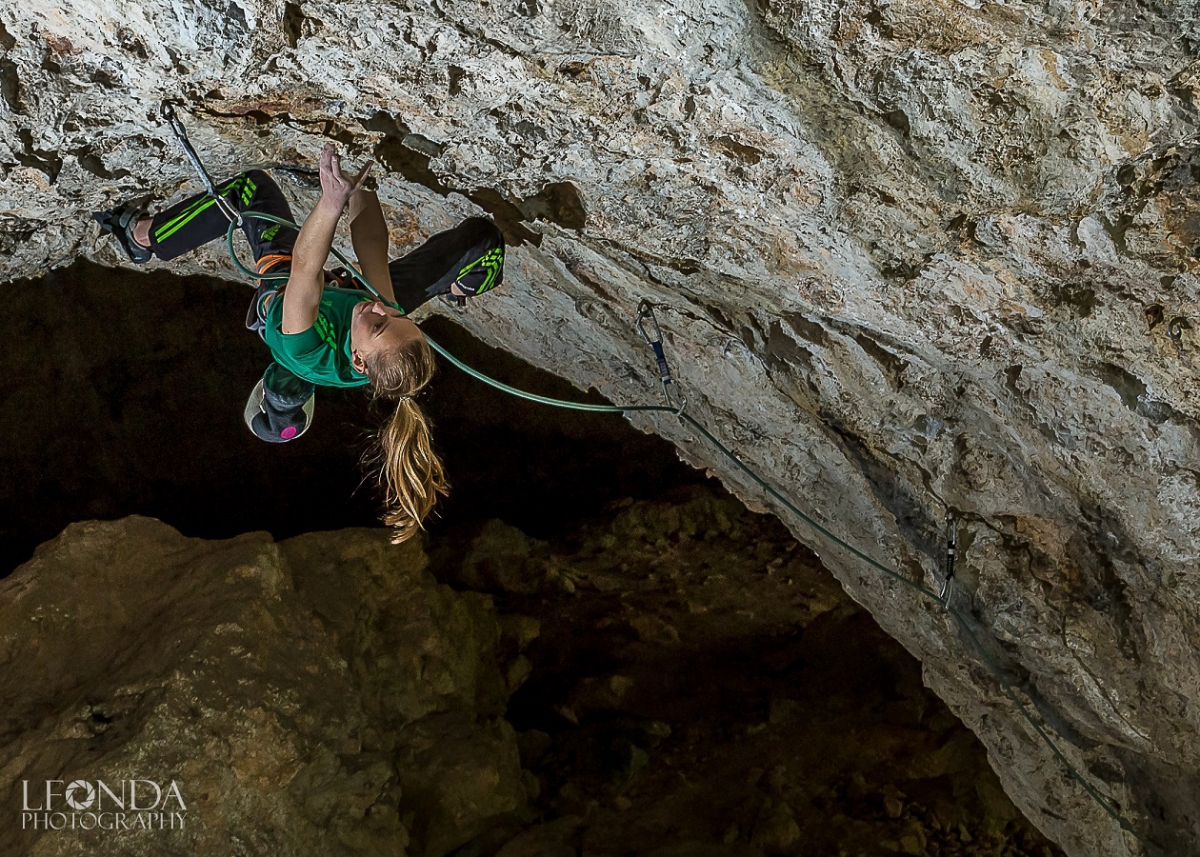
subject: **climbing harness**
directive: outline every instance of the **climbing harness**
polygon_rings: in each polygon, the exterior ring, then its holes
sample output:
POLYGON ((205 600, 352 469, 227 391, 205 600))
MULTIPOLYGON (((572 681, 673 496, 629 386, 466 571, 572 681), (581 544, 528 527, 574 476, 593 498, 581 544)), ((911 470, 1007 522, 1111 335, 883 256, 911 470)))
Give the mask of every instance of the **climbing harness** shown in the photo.
MULTIPOLYGON (((1060 762, 1068 773, 1119 827, 1139 841, 1151 855, 1166 857, 1166 852, 1139 832, 1124 816, 1117 805, 1097 790, 1069 761, 1053 739, 1032 715, 964 615, 951 604, 957 548, 957 533, 954 519, 948 515, 946 579, 940 591, 935 591, 884 565, 855 547, 810 517, 747 465, 686 410, 687 398, 679 393, 665 356, 662 333, 650 303, 644 299, 638 305, 635 327, 653 350, 658 367, 666 405, 593 405, 541 396, 506 385, 465 364, 426 335, 430 346, 457 368, 500 391, 526 400, 561 408, 601 413, 670 413, 695 430, 764 491, 814 531, 876 570, 938 603, 955 622, 1010 701, 1060 762)), ((246 267, 238 258, 233 240, 235 230, 245 218, 262 219, 295 229, 297 225, 283 218, 259 212, 229 213, 226 201, 222 208, 231 221, 226 234, 227 249, 234 264, 242 273, 256 280, 287 279, 288 275, 263 275, 246 267)), ((170 106, 164 103, 163 112, 213 198, 222 202, 210 177, 187 140, 186 134, 170 106)), ((396 302, 383 298, 343 254, 332 248, 331 252, 362 287, 381 301, 403 311, 396 302)))

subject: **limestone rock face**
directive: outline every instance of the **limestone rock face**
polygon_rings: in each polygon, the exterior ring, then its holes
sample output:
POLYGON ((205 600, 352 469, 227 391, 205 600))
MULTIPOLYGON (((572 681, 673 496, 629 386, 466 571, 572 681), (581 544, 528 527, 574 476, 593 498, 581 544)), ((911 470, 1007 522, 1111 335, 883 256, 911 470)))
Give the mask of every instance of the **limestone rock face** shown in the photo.
POLYGON ((188 539, 150 518, 73 525, 0 586, 0 662, 0 767, 6 808, 46 809, 45 782, 58 780, 51 810, 67 809, 62 796, 71 783, 150 781, 162 788, 178 782, 179 800, 166 808, 181 814, 174 828, 114 832, 114 804, 92 804, 104 829, 49 831, 11 817, 0 833, 0 851, 6 854, 55 855, 226 854, 238 842, 250 853, 440 854, 464 842, 495 817, 523 808, 526 800, 514 733, 502 717, 506 693, 496 660, 497 621, 486 596, 456 594, 433 581, 419 549, 396 550, 382 531, 354 530, 301 537, 278 546, 261 532, 218 543, 188 539))
MULTIPOLYGON (((501 221, 512 243, 505 289, 474 303, 464 322, 486 339, 624 403, 656 399, 653 363, 630 323, 639 299, 654 300, 691 412, 816 519, 877 559, 936 589, 946 513, 960 519, 960 604, 1025 704, 1080 774, 1147 838, 1173 854, 1199 854, 1200 728, 1196 558, 1200 555, 1197 346, 1195 98, 1200 81, 1194 14, 1189 4, 990 3, 911 0, 629 3, 622 0, 520 0, 514 3, 203 0, 157 5, 78 0, 66 8, 7 0, 0 11, 0 243, 7 277, 26 276, 81 256, 124 265, 85 215, 122 197, 179 195, 198 186, 156 111, 172 97, 214 174, 273 166, 301 213, 315 200, 314 155, 331 138, 357 158, 375 157, 398 251, 480 209, 501 221)), ((938 606, 881 577, 776 508, 888 631, 925 662, 927 681, 985 741, 1008 792, 1036 824, 1074 856, 1145 852, 1069 775, 938 606)), ((754 502, 762 491, 671 418, 638 417, 754 502)), ((233 273, 217 248, 171 265, 179 272, 233 273)))

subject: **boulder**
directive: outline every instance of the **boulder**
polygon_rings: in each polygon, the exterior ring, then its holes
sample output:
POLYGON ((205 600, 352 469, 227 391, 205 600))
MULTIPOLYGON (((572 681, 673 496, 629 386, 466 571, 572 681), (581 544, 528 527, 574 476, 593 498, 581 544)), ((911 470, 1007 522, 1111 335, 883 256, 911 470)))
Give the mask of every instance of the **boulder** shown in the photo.
POLYGON ((0 853, 38 855, 177 855, 247 853, 358 855, 440 855, 471 838, 496 818, 523 808, 526 800, 514 732, 502 718, 505 688, 495 653, 498 623, 486 596, 457 594, 432 580, 420 546, 393 547, 385 530, 354 530, 306 536, 278 544, 261 532, 223 541, 190 540, 151 518, 74 524, 0 585, 0 796, 15 815, 0 831, 0 853), (153 812, 133 812, 125 784, 167 794, 153 812), (66 803, 76 782, 75 805, 66 803))

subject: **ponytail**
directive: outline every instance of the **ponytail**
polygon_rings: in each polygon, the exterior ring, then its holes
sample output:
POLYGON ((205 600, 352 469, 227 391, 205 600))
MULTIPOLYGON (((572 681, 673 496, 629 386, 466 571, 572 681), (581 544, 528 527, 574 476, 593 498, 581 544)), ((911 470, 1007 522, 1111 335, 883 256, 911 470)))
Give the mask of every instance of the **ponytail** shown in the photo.
POLYGON ((366 371, 376 398, 396 402, 395 410, 380 429, 373 452, 368 452, 368 460, 379 467, 379 481, 385 490, 384 523, 393 529, 392 542, 398 544, 410 538, 422 527, 422 521, 435 505, 439 495, 447 497, 449 490, 442 465, 433 449, 428 421, 413 397, 431 380, 435 366, 433 353, 425 339, 421 337, 392 352, 367 363, 366 371))

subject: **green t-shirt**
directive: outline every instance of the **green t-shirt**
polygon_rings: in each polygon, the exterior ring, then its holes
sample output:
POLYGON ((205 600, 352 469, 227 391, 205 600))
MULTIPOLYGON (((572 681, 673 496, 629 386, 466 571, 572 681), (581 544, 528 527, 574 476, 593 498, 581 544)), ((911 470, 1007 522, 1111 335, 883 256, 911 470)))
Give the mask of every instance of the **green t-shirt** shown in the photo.
POLYGON ((312 327, 297 334, 283 334, 281 328, 284 301, 282 294, 277 294, 267 306, 263 337, 277 362, 297 375, 319 386, 352 387, 367 385, 368 378, 354 369, 351 361, 350 330, 353 309, 359 302, 372 300, 364 291, 326 287, 323 292, 317 318, 312 327))

